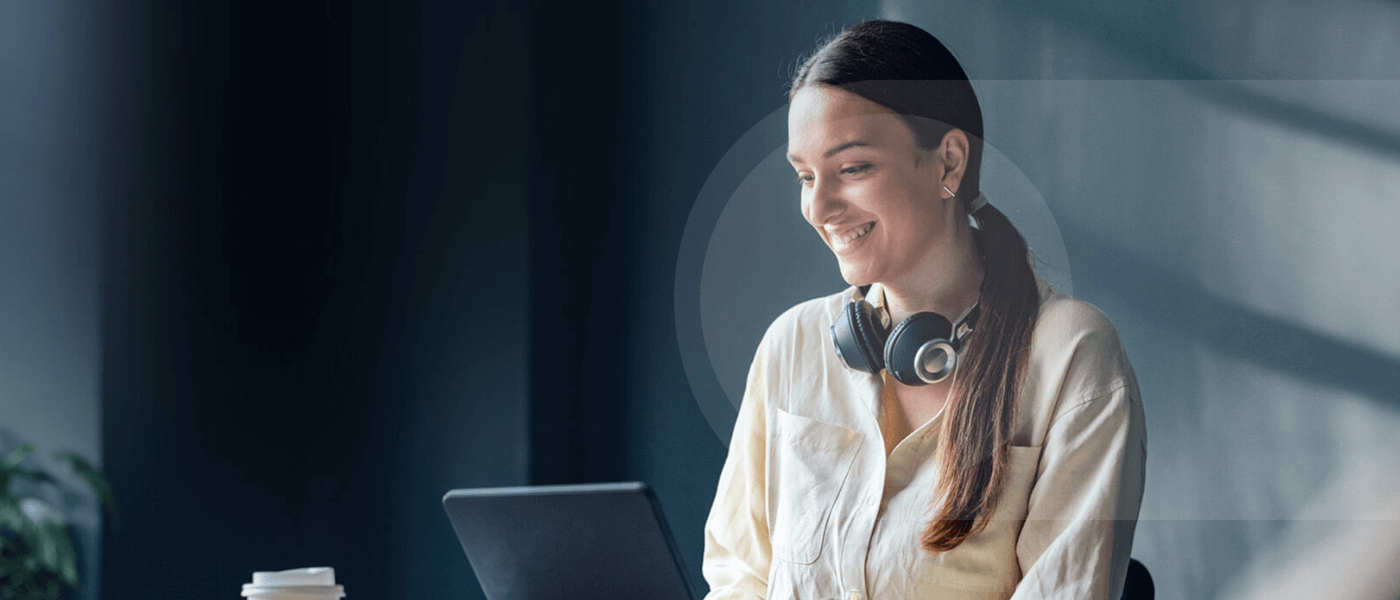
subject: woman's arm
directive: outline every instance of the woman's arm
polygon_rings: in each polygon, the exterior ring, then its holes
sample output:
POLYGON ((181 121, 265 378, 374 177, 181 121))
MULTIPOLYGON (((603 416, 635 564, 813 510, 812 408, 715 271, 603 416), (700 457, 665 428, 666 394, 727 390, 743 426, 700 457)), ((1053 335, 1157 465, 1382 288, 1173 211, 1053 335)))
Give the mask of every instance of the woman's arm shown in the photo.
POLYGON ((1027 516, 1017 543, 1017 554, 1024 575, 1012 599, 1117 600, 1123 587, 1144 486, 1146 438, 1143 412, 1136 383, 1125 360, 1126 377, 1121 383, 1100 394, 1075 400, 1062 408, 1048 430, 1037 477, 1029 499, 1027 516))
POLYGON ((722 470, 715 499, 705 527, 705 543, 702 572, 710 587, 706 600, 765 598, 771 556, 765 492, 767 443, 766 424, 766 368, 765 357, 766 335, 752 363, 725 464, 722 470))

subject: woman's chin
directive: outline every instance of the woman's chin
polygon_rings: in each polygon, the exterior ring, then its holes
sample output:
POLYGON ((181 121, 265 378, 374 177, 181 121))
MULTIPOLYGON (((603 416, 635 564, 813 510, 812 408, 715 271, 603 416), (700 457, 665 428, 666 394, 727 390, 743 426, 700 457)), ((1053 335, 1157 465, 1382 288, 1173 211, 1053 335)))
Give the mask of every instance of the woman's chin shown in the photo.
POLYGON ((873 277, 863 269, 848 267, 845 263, 841 263, 840 268, 843 279, 850 285, 860 287, 874 283, 873 277))

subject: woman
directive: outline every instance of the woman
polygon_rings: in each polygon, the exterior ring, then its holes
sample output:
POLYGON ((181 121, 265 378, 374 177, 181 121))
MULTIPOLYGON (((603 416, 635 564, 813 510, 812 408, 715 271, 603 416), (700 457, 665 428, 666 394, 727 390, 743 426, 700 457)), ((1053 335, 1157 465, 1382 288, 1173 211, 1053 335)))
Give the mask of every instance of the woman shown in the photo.
POLYGON ((789 93, 789 159, 799 178, 802 214, 835 254, 848 291, 798 304, 774 321, 758 347, 706 530, 704 569, 713 598, 969 599, 1036 598, 1117 598, 1125 576, 1143 485, 1145 430, 1137 385, 1114 327, 1100 311, 1051 288, 1035 274, 1022 236, 979 191, 982 121, 977 98, 960 65, 943 45, 918 27, 886 20, 853 25, 817 50, 798 70, 789 93))

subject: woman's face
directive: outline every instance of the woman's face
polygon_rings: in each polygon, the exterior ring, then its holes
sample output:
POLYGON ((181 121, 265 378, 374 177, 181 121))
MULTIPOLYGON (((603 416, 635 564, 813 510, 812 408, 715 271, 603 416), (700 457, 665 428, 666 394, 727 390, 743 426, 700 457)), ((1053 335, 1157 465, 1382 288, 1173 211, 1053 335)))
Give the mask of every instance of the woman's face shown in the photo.
POLYGON ((807 85, 797 91, 790 104, 788 158, 799 177, 802 213, 837 257, 844 280, 856 286, 878 282, 891 286, 928 275, 951 236, 950 202, 941 186, 946 172, 937 152, 917 150, 913 134, 904 121, 887 108, 846 91, 822 85, 807 85))

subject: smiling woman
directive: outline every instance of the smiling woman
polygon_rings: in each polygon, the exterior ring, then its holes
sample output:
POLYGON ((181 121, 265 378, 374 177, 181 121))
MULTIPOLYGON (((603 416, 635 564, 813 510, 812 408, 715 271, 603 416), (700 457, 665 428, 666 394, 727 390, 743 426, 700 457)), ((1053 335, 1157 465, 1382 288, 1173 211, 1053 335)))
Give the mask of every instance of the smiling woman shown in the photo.
POLYGON ((848 290, 802 303, 786 311, 769 327, 754 358, 706 530, 704 573, 714 598, 1116 598, 1122 587, 1144 483, 1145 429, 1136 380, 1113 325, 1101 312, 1050 287, 1035 271, 1022 235, 980 191, 982 116, 973 88, 951 52, 925 31, 903 23, 872 21, 850 27, 819 48, 798 70, 789 94, 788 161, 796 172, 803 216, 835 256, 848 290))
POLYGON ((961 206, 944 187, 957 188, 968 163, 968 138, 961 130, 951 130, 938 148, 918 148, 911 129, 890 109, 840 88, 818 84, 804 86, 793 94, 789 115, 789 160, 797 171, 802 190, 802 213, 836 255, 844 278, 858 287, 878 281, 900 290, 919 288, 947 314, 956 314, 975 300, 983 269, 961 206), (959 216, 965 225, 954 226, 959 216))

